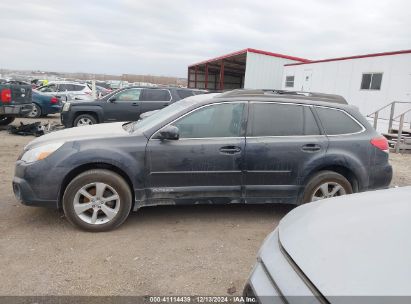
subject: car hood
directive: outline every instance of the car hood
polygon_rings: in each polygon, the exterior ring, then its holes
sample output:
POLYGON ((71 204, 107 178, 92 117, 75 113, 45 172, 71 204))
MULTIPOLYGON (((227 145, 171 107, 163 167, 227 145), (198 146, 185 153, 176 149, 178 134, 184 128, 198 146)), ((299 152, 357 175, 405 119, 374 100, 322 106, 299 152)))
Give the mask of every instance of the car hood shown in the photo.
POLYGON ((281 222, 279 228, 279 235, 282 246, 305 275, 322 294, 327 297, 340 296, 335 298, 332 302, 346 301, 341 296, 370 296, 411 295, 411 244, 409 240, 411 233, 411 187, 404 187, 356 194, 317 202, 304 205, 293 210, 281 222))
POLYGON ((77 127, 65 129, 60 131, 56 131, 42 136, 35 139, 28 144, 25 148, 25 150, 34 148, 41 145, 55 143, 60 142, 64 142, 76 140, 92 139, 125 136, 129 135, 128 131, 124 130, 123 126, 126 122, 117 122, 115 123, 106 123, 87 126, 77 127))

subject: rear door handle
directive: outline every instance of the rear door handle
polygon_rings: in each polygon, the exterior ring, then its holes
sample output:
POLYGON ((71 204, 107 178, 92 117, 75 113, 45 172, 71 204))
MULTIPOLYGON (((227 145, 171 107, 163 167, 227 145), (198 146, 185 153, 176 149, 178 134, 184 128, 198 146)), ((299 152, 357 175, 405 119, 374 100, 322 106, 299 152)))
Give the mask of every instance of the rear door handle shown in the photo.
POLYGON ((225 154, 237 154, 241 152, 241 148, 237 146, 224 146, 219 149, 220 153, 225 154))
POLYGON ((302 146, 302 151, 309 152, 316 152, 321 150, 321 145, 315 144, 307 144, 302 146))

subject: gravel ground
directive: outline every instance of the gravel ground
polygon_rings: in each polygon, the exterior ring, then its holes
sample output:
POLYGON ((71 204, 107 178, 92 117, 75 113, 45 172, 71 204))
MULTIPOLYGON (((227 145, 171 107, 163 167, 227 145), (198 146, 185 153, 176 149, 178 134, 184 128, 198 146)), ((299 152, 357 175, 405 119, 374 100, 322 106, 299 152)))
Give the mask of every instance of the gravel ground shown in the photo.
MULTIPOLYGON (((79 231, 71 226, 59 211, 24 206, 17 202, 12 192, 11 183, 14 170, 14 162, 22 149, 33 137, 14 136, 0 130, 0 181, 1 200, 0 205, 0 295, 228 295, 228 290, 239 295, 255 260, 256 253, 266 235, 276 227, 280 219, 293 208, 284 205, 218 206, 175 206, 149 207, 132 214, 121 228, 111 232, 96 234, 79 231)), ((390 155, 395 174, 392 185, 411 185, 411 155, 390 155)), ((59 118, 54 117, 42 121, 55 121, 59 118)))

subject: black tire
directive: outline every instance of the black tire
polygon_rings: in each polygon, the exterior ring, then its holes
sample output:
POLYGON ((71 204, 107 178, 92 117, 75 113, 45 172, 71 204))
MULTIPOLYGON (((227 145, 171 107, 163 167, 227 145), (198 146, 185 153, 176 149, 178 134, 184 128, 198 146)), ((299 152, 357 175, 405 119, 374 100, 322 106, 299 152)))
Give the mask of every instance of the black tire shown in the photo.
POLYGON ((26 117, 31 118, 38 118, 42 115, 42 111, 40 106, 34 103, 32 104, 33 108, 32 112, 28 113, 26 116, 26 117))
POLYGON ((12 117, 0 116, 0 126, 4 126, 8 125, 14 121, 15 119, 15 117, 12 117))
MULTIPOLYGON (((73 179, 66 188, 63 197, 63 210, 68 220, 74 225, 86 231, 97 232, 109 231, 118 227, 125 221, 129 214, 132 206, 132 196, 129 185, 127 183, 121 176, 109 170, 101 169, 94 169, 82 173, 73 179), (116 191, 120 200, 119 209, 114 217, 106 223, 100 223, 92 224, 85 221, 76 213, 74 206, 77 193, 85 186, 93 183, 104 183, 116 191)), ((91 212, 95 211, 91 208, 85 212, 93 213, 91 212)), ((104 217, 105 215, 102 210, 98 213, 104 217)), ((90 199, 87 203, 91 203, 90 199)))
MULTIPOLYGON (((318 188, 326 183, 334 184, 338 184, 342 187, 345 194, 352 194, 353 192, 352 186, 350 182, 342 175, 338 173, 331 171, 320 171, 313 176, 309 181, 306 186, 303 196, 302 203, 307 203, 312 201, 314 194, 317 194, 318 188)), ((334 196, 341 196, 337 194, 334 196)))
POLYGON ((90 122, 89 125, 97 124, 97 120, 96 119, 93 115, 87 114, 79 114, 75 119, 73 125, 75 127, 82 126, 79 123, 82 121, 88 121, 90 122))

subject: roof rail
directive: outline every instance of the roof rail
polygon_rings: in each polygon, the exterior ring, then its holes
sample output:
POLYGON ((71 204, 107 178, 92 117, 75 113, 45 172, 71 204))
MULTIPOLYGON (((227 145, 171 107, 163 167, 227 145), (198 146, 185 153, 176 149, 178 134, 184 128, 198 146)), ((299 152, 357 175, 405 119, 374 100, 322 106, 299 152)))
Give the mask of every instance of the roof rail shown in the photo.
POLYGON ((348 104, 346 100, 342 96, 333 94, 329 94, 314 92, 290 91, 286 90, 266 89, 235 89, 235 90, 224 92, 218 96, 219 98, 224 97, 230 97, 253 96, 267 96, 267 97, 275 95, 280 96, 278 95, 292 96, 309 97, 333 102, 343 104, 348 104))

